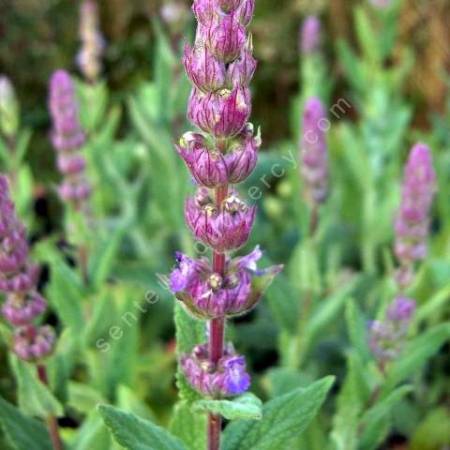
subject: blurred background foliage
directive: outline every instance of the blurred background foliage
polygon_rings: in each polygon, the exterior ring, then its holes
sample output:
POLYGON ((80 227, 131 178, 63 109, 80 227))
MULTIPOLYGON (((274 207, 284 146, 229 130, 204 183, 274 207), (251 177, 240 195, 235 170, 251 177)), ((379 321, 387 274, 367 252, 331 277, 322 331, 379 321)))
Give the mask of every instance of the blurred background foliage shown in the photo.
MULTIPOLYGON (((13 80, 22 105, 25 124, 41 131, 34 138, 32 155, 39 164, 39 173, 45 171, 51 152, 46 151, 48 144, 45 135, 49 127, 46 110, 47 82, 52 71, 60 67, 76 70, 74 58, 78 47, 78 2, 71 0, 1 0, 0 5, 0 70, 13 80)), ((252 26, 256 56, 260 62, 255 81, 254 121, 264 127, 264 137, 267 142, 288 135, 287 109, 292 98, 298 90, 298 30, 302 17, 311 13, 320 13, 325 26, 326 50, 330 66, 330 72, 337 80, 334 97, 345 96, 347 88, 342 77, 343 68, 338 62, 335 43, 341 38, 355 43, 352 13, 354 6, 361 2, 354 0, 277 0, 275 7, 273 0, 258 0, 255 20, 252 26)), ((406 47, 413 50, 416 56, 413 69, 407 82, 406 93, 419 108, 415 108, 415 122, 424 127, 429 126, 428 117, 423 111, 444 111, 446 86, 442 75, 449 68, 450 62, 448 21, 450 16, 450 3, 445 0, 408 0, 403 3, 400 19, 399 39, 392 58, 400 56, 406 47)), ((101 28, 107 42, 104 74, 114 99, 123 99, 133 87, 152 76, 152 52, 155 36, 152 18, 159 16, 163 2, 154 0, 105 0, 98 3, 101 9, 101 28)))
MULTIPOLYGON (((354 405, 352 378, 355 370, 372 387, 380 384, 367 351, 365 323, 381 314, 393 296, 392 217, 398 203, 402 168, 409 145, 420 138, 432 146, 441 189, 434 207, 430 257, 421 267, 411 293, 421 306, 412 334, 432 338, 413 353, 400 381, 411 378, 416 391, 394 408, 391 427, 380 427, 379 441, 404 443, 408 436, 414 450, 439 449, 446 436, 425 448, 423 443, 448 417, 448 357, 448 346, 439 351, 448 333, 449 252, 450 244, 450 157, 448 75, 450 60, 449 0, 403 0, 394 48, 377 60, 382 43, 369 40, 383 31, 374 8, 364 8, 371 26, 357 28, 365 18, 358 7, 368 2, 352 0, 257 0, 256 16, 251 28, 259 66, 252 88, 254 95, 253 123, 262 127, 264 146, 258 167, 242 188, 258 187, 258 221, 248 247, 261 243, 272 260, 287 265, 257 310, 230 325, 229 332, 240 351, 248 355, 255 382, 252 390, 266 400, 331 372, 338 377, 334 393, 346 386, 296 448, 322 450, 331 428, 346 450, 346 404, 354 405), (310 82, 329 106, 344 98, 349 104, 334 121, 329 136, 332 191, 328 205, 323 210, 317 244, 305 238, 309 212, 301 200, 298 169, 288 162, 296 160, 301 102, 310 82), (299 27, 305 15, 318 13, 324 25, 321 73, 311 78, 310 66, 299 54, 299 27), (349 357, 346 377, 346 356, 364 349, 364 367, 353 367, 349 357), (315 300, 306 325, 303 312, 310 292, 315 300), (269 175, 281 161, 285 176, 269 175), (336 406, 337 417, 331 425, 331 406, 336 406), (431 358, 426 371, 418 370, 431 358)), ((12 80, 21 105, 21 136, 30 143, 14 188, 19 212, 29 227, 36 259, 44 266, 43 287, 55 313, 45 319, 57 326, 61 335, 56 354, 50 364, 59 384, 51 387, 66 407, 62 425, 77 449, 92 449, 92 442, 110 442, 93 407, 106 400, 165 425, 178 393, 173 379, 176 368, 172 298, 164 284, 176 248, 192 254, 193 244, 183 222, 182 202, 193 187, 172 145, 189 126, 184 119, 189 88, 179 58, 184 40, 194 31, 194 21, 188 9, 183 25, 164 23, 163 2, 147 0, 100 0, 101 29, 106 41, 102 81, 92 85, 82 82, 74 59, 80 45, 78 34, 79 2, 67 0, 0 0, 0 71, 12 80), (69 228, 71 217, 53 192, 58 179, 49 137, 50 124, 47 108, 47 86, 50 75, 60 67, 78 75, 81 120, 90 137, 85 149, 93 191, 92 206, 95 218, 91 239, 90 285, 84 287, 76 266, 73 247, 79 244, 69 228), (145 313, 137 311, 135 301, 143 300, 150 289, 162 298, 145 313), (95 343, 108 337, 115 326, 122 326, 124 339, 109 339, 111 350, 103 354, 95 343), (132 326, 123 321, 124 313, 135 314, 132 326), (84 428, 92 433, 81 443, 84 428), (66 367, 67 374, 58 373, 58 364, 66 367)), ((6 351, 1 352, 0 392, 13 402, 13 377, 8 373, 6 351)), ((363 427, 356 417, 351 426, 357 435, 363 427)))

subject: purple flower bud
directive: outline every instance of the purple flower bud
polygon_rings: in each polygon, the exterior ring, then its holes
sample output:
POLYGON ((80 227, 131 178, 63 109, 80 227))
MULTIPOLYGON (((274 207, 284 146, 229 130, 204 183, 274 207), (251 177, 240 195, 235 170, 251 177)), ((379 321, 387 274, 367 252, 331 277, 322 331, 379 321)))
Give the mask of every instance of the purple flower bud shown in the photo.
POLYGON ((253 58, 252 53, 250 49, 244 49, 239 58, 232 63, 230 65, 228 69, 227 74, 229 81, 232 86, 248 86, 254 74, 257 65, 257 61, 253 58))
POLYGON ((319 50, 320 43, 321 37, 321 23, 319 19, 315 16, 308 16, 303 23, 301 30, 300 36, 301 42, 301 50, 303 54, 307 55, 315 52, 319 50))
POLYGON ((383 364, 399 356, 403 348, 411 320, 415 312, 416 304, 414 300, 402 296, 398 296, 387 309, 384 321, 375 321, 371 323, 369 341, 370 347, 376 358, 383 364))
POLYGON ((231 145, 225 157, 225 163, 227 168, 228 178, 228 183, 237 184, 245 180, 249 176, 256 166, 258 156, 258 152, 261 145, 261 139, 259 133, 255 136, 253 136, 253 127, 249 122, 236 141, 236 142, 231 145))
POLYGON ((82 155, 74 153, 61 153, 58 157, 57 161, 58 169, 62 174, 67 175, 73 175, 78 174, 84 172, 86 165, 86 160, 82 155))
POLYGON ((227 168, 224 155, 217 150, 209 149, 205 138, 202 134, 188 132, 184 134, 180 141, 180 145, 177 146, 177 150, 184 160, 192 175, 199 185, 213 188, 217 186, 226 184, 228 180, 227 168))
POLYGON ((217 137, 231 137, 239 133, 247 122, 251 112, 251 100, 250 91, 246 88, 236 87, 231 91, 225 89, 217 93, 204 94, 194 88, 189 99, 188 110, 188 119, 195 125, 204 131, 212 134, 217 137))
POLYGON ((78 203, 85 200, 90 196, 91 192, 91 187, 86 181, 81 179, 82 180, 71 181, 67 181, 62 184, 58 189, 59 197, 64 201, 78 203))
POLYGON ((81 127, 78 116, 78 106, 75 97, 75 90, 73 82, 69 74, 63 70, 57 70, 52 76, 50 83, 49 107, 53 122, 52 141, 55 148, 60 151, 68 151, 77 149, 81 147, 86 139, 81 127))
POLYGON ((194 389, 203 395, 214 398, 230 397, 242 394, 248 390, 250 386, 250 377, 246 371, 246 366, 244 357, 237 355, 231 345, 226 346, 223 357, 214 366, 208 359, 208 350, 206 345, 202 345, 194 348, 191 354, 186 354, 182 356, 180 361, 181 367, 188 381, 194 389))
POLYGON ((399 295, 389 307, 387 311, 387 318, 391 321, 395 322, 400 321, 409 321, 415 313, 416 307, 416 301, 406 297, 400 296, 399 295))
POLYGON ((249 25, 253 17, 255 6, 255 0, 243 0, 241 5, 237 13, 238 16, 242 25, 247 26, 249 25))
POLYGON ((185 45, 183 62, 188 76, 197 87, 199 89, 205 92, 214 92, 224 87, 226 73, 225 64, 214 57, 206 46, 196 46, 192 49, 189 45, 185 45))
POLYGON ((211 24, 215 16, 215 0, 194 0, 193 4, 192 9, 199 23, 205 26, 211 24))
POLYGON ((27 265, 21 268, 20 272, 14 273, 0 273, 0 291, 9 293, 14 292, 25 292, 29 290, 34 288, 37 282, 39 272, 38 268, 27 263, 27 265))
POLYGON ((257 246, 254 251, 245 257, 227 259, 225 270, 223 275, 215 273, 210 266, 207 260, 198 260, 192 259, 180 253, 177 254, 177 265, 170 275, 170 288, 189 313, 195 317, 203 319, 210 319, 223 316, 232 317, 242 315, 255 307, 264 291, 270 284, 277 273, 281 270, 281 266, 275 266, 262 270, 257 270, 257 262, 263 254, 257 246))
POLYGON ((259 136, 253 137, 253 128, 251 124, 247 124, 243 131, 230 146, 225 154, 211 147, 205 136, 199 133, 188 132, 183 135, 177 148, 179 154, 183 158, 197 184, 212 188, 230 183, 235 184, 239 183, 246 179, 256 166, 258 150, 261 144, 261 140, 259 136))
POLYGON ((196 197, 187 199, 185 210, 185 219, 193 234, 196 238, 212 248, 217 252, 222 253, 240 248, 248 239, 255 217, 256 211, 256 207, 249 207, 243 202, 232 192, 223 202, 219 209, 212 200, 204 189, 199 189, 196 197))
POLYGON ((397 257, 402 264, 406 266, 425 258, 427 251, 427 238, 430 220, 429 216, 432 203, 436 188, 436 178, 432 163, 431 152, 427 146, 419 143, 414 146, 410 153, 408 161, 405 167, 401 204, 395 222, 395 230, 396 234, 395 251, 397 257))
POLYGON ((305 194, 308 201, 313 204, 320 204, 326 200, 328 193, 328 160, 326 139, 325 132, 327 122, 325 109, 321 101, 315 97, 311 97, 305 104, 303 115, 303 125, 301 145, 301 157, 302 163, 301 172, 303 177, 304 183, 305 194))
POLYGON ((20 359, 27 361, 35 361, 44 358, 52 353, 55 342, 55 334, 53 329, 49 326, 44 326, 37 328, 33 325, 26 325, 17 329, 14 335, 13 344, 13 350, 20 359))
POLYGON ((237 59, 244 47, 246 40, 246 34, 244 26, 243 27, 235 14, 222 16, 214 21, 212 26, 203 27, 200 24, 199 29, 200 34, 205 37, 205 42, 214 56, 225 63, 229 63, 237 59))
POLYGON ((45 299, 35 291, 32 291, 24 294, 13 293, 8 295, 6 301, 3 306, 2 309, 3 316, 13 325, 18 326, 27 324, 33 321, 38 316, 44 312, 47 306, 47 303, 45 299))

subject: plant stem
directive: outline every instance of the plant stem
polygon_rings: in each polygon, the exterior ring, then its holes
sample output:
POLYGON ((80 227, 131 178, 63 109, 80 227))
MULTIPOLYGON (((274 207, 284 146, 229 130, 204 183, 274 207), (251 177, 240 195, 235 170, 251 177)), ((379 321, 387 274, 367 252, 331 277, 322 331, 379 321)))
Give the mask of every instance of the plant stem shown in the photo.
MULTIPOLYGON (((209 356, 211 363, 215 364, 219 361, 223 354, 224 346, 225 318, 221 316, 221 318, 212 319, 209 324, 209 356)), ((221 421, 221 415, 211 414, 208 415, 208 450, 220 450, 221 421)), ((221 253, 213 252, 213 272, 223 275, 225 270, 225 255, 221 253)), ((216 205, 219 207, 228 194, 228 186, 224 185, 217 188, 215 193, 216 197, 216 205)))
MULTIPOLYGON (((64 449, 61 437, 60 437, 57 419, 53 416, 49 415, 46 420, 48 429, 52 444, 54 450, 62 450, 64 449)), ((39 378, 42 383, 48 386, 48 378, 46 368, 44 365, 40 364, 37 367, 37 369, 39 378)))
POLYGON ((314 204, 311 211, 309 229, 309 236, 312 240, 317 230, 319 222, 319 208, 317 204, 314 204))

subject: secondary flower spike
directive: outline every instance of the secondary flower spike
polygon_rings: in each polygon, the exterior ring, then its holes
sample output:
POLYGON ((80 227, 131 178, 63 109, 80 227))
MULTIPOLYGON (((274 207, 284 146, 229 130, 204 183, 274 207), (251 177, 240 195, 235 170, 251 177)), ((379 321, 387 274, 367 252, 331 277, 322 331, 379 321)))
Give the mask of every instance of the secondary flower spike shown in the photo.
POLYGON ((91 0, 85 0, 80 7, 80 23, 79 34, 82 45, 77 57, 77 62, 81 72, 90 82, 95 82, 98 78, 101 72, 102 68, 101 58, 105 47, 105 41, 99 29, 99 20, 98 7, 95 1, 91 0))
POLYGON ((303 114, 303 121, 301 145, 300 151, 301 167, 301 172, 304 183, 304 191, 306 199, 311 205, 317 205, 322 203, 326 200, 328 193, 328 154, 325 129, 328 122, 325 108, 320 99, 316 97, 310 97, 305 104, 303 114))
POLYGON ((15 329, 13 339, 12 350, 23 360, 37 360, 50 354, 53 349, 55 338, 53 330, 47 326, 40 327, 33 324, 34 320, 46 310, 47 302, 37 291, 36 287, 37 281, 37 268, 31 264, 28 258, 29 250, 24 227, 17 218, 14 206, 10 198, 8 181, 5 176, 0 175, 0 290, 7 295, 1 310, 4 317, 15 329))
POLYGON ((85 142, 85 134, 82 129, 79 117, 78 104, 76 99, 74 83, 70 75, 65 70, 58 70, 52 76, 50 81, 49 108, 53 123, 53 127, 51 135, 53 145, 57 153, 57 166, 64 179, 59 188, 59 194, 62 200, 73 204, 77 207, 90 196, 91 189, 85 175, 85 159, 80 150, 85 142))
POLYGON ((401 265, 397 279, 401 286, 407 285, 411 280, 414 262, 422 260, 427 256, 427 240, 430 223, 430 211, 436 189, 436 177, 432 162, 430 149, 424 144, 418 143, 411 149, 408 160, 405 166, 401 202, 395 221, 395 231, 396 235, 395 246, 395 253, 401 265))
POLYGON ((370 347, 374 355, 382 365, 390 361, 399 356, 403 348, 410 323, 414 315, 416 308, 416 302, 410 298, 398 296, 388 308, 384 321, 373 321, 370 327, 370 336, 369 341, 370 347))

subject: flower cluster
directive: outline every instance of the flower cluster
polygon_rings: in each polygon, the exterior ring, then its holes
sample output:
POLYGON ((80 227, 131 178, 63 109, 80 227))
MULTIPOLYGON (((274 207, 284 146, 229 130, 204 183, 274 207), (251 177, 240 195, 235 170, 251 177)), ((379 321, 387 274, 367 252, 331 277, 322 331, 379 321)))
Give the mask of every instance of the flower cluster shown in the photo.
POLYGON ((414 262, 422 260, 426 257, 427 249, 427 238, 429 230, 430 220, 429 214, 436 188, 436 177, 433 167, 430 149, 426 145, 418 143, 412 148, 405 168, 401 204, 395 220, 395 231, 396 235, 395 248, 395 253, 401 265, 400 269, 397 274, 397 280, 400 286, 404 287, 409 284, 413 275, 413 268, 414 262))
POLYGON ((241 315, 252 309, 257 303, 267 282, 282 269, 278 266, 258 271, 256 263, 263 256, 258 246, 248 256, 227 259, 224 274, 214 273, 206 259, 196 260, 180 253, 177 254, 177 266, 172 273, 170 279, 170 287, 177 297, 197 318, 210 319, 223 316, 230 317, 241 315))
POLYGON ((99 21, 97 4, 91 0, 85 0, 80 7, 80 24, 79 33, 82 46, 77 56, 77 62, 81 72, 90 82, 95 82, 98 78, 102 69, 101 60, 105 45, 104 39, 99 30, 99 21))
POLYGON ((8 182, 5 176, 0 176, 0 290, 7 296, 2 308, 2 314, 9 323, 15 327, 13 350, 20 358, 28 361, 40 359, 51 353, 54 345, 55 335, 51 327, 34 325, 33 321, 47 309, 47 302, 37 291, 36 287, 38 275, 37 268, 30 264, 28 256, 29 252, 25 230, 16 215, 13 203, 10 198, 8 182))
POLYGON ((73 81, 68 73, 63 70, 58 70, 52 76, 50 82, 49 108, 53 122, 53 128, 51 136, 53 145, 57 153, 57 164, 60 172, 65 178, 59 189, 59 194, 62 200, 72 203, 77 207, 90 196, 91 189, 85 177, 85 171, 86 161, 80 151, 85 141, 85 134, 82 129, 79 119, 78 107, 75 95, 75 89, 73 81))
MULTIPOLYGON (((244 314, 255 306, 264 290, 279 271, 280 266, 258 271, 256 265, 262 255, 258 247, 247 256, 234 258, 228 254, 242 247, 247 241, 255 218, 256 208, 247 206, 240 198, 236 189, 228 186, 244 181, 255 168, 261 141, 260 135, 248 121, 251 111, 251 96, 249 85, 256 67, 256 62, 252 55, 252 42, 246 31, 254 11, 254 0, 195 0, 193 6, 198 25, 194 47, 186 45, 183 60, 187 74, 193 85, 188 106, 188 118, 200 131, 184 133, 177 149, 197 185, 197 193, 185 203, 185 219, 195 238, 211 248, 214 256, 212 265, 207 259, 193 259, 181 253, 177 253, 177 264, 170 277, 170 287, 187 311, 197 318, 213 322, 244 314)), ((191 385, 202 394, 214 397, 223 397, 240 394, 249 387, 250 379, 245 370, 244 358, 235 354, 234 350, 228 346, 213 357, 213 333, 210 328, 210 346, 198 346, 191 353, 181 357, 180 365, 191 385)))
POLYGON ((403 347, 410 323, 416 308, 416 302, 413 300, 399 295, 388 308, 384 321, 373 321, 370 328, 370 347, 373 353, 381 365, 397 357, 400 353, 403 347))
POLYGON ((315 16, 308 16, 304 21, 300 30, 300 48, 303 55, 307 55, 312 54, 318 51, 320 46, 321 36, 321 23, 319 19, 315 16))
POLYGON ((301 166, 301 172, 304 183, 304 191, 306 199, 311 205, 317 205, 322 203, 326 200, 328 193, 328 156, 325 129, 327 124, 326 111, 320 99, 316 97, 311 97, 306 102, 304 107, 301 146, 300 152, 301 166))
POLYGON ((222 357, 215 366, 208 360, 208 349, 206 345, 198 345, 193 350, 191 354, 182 356, 180 362, 182 368, 193 387, 199 392, 206 396, 217 398, 228 397, 238 395, 243 393, 250 387, 250 377, 246 371, 246 366, 244 357, 237 355, 230 344, 225 349, 222 357))

